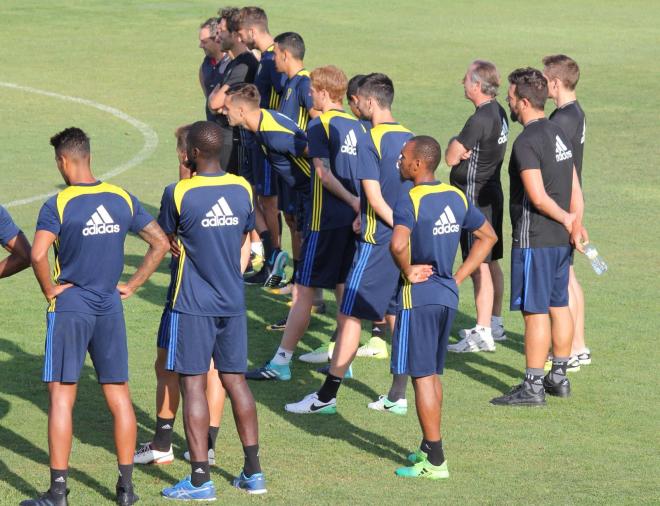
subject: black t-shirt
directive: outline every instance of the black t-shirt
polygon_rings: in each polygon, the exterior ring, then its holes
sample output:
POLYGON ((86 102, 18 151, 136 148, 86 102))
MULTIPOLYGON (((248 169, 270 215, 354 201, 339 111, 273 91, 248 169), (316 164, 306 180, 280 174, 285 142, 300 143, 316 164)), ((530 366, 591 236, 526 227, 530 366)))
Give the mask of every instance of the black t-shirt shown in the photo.
MULTIPOLYGON (((245 51, 229 62, 226 68, 220 85, 232 85, 238 83, 253 83, 257 69, 259 65, 258 61, 251 51, 245 51)), ((228 120, 224 114, 220 114, 216 116, 216 121, 223 127, 229 129, 228 120)))
POLYGON ((475 112, 467 121, 457 139, 465 148, 472 151, 470 158, 462 161, 451 169, 450 176, 450 183, 462 190, 471 201, 477 205, 488 205, 492 202, 481 202, 488 199, 488 195, 495 197, 501 194, 500 169, 505 155, 509 129, 507 117, 504 110, 496 100, 492 99, 476 108, 475 112), (481 195, 482 189, 486 191, 481 195))
MULTIPOLYGON (((217 60, 209 56, 206 56, 203 61, 201 67, 201 71, 205 97, 208 97, 218 84, 222 81, 225 70, 230 61, 229 55, 225 55, 221 60, 217 60)), ((208 104, 205 109, 207 121, 214 121, 215 115, 212 111, 208 110, 208 104)))
POLYGON ((582 184, 581 176, 583 159, 585 137, 586 131, 586 118, 584 112, 577 101, 567 103, 558 108, 550 115, 549 119, 559 125, 572 144, 573 150, 573 160, 580 183, 582 184))
POLYGON ((514 142, 509 166, 510 186, 510 214, 513 231, 512 247, 517 248, 535 248, 565 246, 569 245, 569 235, 563 225, 540 213, 529 200, 524 188, 520 175, 521 171, 528 169, 540 169, 546 193, 565 211, 569 211, 571 198, 573 165, 572 145, 560 127, 546 118, 530 121, 514 142))

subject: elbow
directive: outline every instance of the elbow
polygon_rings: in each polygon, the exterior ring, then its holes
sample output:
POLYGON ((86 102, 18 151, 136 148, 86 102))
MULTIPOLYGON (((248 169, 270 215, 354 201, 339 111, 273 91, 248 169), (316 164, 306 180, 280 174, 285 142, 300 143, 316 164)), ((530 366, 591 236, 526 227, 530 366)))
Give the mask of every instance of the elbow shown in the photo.
POLYGON ((450 167, 452 167, 458 164, 460 160, 459 161, 458 157, 453 157, 449 155, 449 153, 448 152, 445 156, 445 160, 446 164, 450 167))

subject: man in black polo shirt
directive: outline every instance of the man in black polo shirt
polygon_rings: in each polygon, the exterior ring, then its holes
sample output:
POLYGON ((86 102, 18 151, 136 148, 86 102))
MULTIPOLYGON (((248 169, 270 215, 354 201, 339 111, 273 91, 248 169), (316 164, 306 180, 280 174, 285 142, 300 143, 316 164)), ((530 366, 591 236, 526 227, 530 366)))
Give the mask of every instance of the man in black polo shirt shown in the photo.
MULTIPOLYGON (((481 60, 475 60, 469 67, 463 79, 465 97, 475 105, 476 109, 459 134, 450 143, 445 155, 446 163, 451 166, 450 183, 459 188, 486 217, 496 232, 498 240, 491 252, 480 266, 471 276, 473 281, 477 320, 474 328, 460 330, 461 342, 448 346, 449 351, 462 352, 495 351, 495 340, 506 340, 501 315, 503 288, 503 275, 498 261, 503 255, 502 219, 503 213, 503 194, 500 179, 500 171, 506 150, 509 129, 505 112, 496 99, 500 81, 499 74, 494 64, 481 60)), ((461 247, 463 259, 467 258, 474 241, 474 234, 464 229, 461 233, 461 247)))
POLYGON ((526 373, 524 381, 507 394, 490 400, 494 405, 525 405, 536 406, 545 404, 545 393, 566 398, 570 392, 570 384, 566 376, 566 367, 570 355, 573 332, 573 323, 568 305, 568 283, 571 242, 581 252, 584 230, 581 225, 583 210, 582 192, 573 162, 571 142, 559 126, 544 117, 544 107, 548 92, 547 81, 539 69, 525 68, 516 70, 509 75, 508 101, 512 119, 524 125, 524 129, 514 143, 509 166, 510 184, 510 213, 513 231, 511 269, 511 310, 522 310, 525 326, 526 373), (552 342, 554 353, 552 368, 544 378, 544 364, 552 342))
POLYGON ((220 45, 216 40, 218 22, 218 18, 213 17, 208 19, 200 25, 199 36, 199 47, 204 51, 205 55, 199 70, 199 79, 201 87, 205 97, 205 103, 206 117, 208 121, 215 121, 215 114, 208 109, 207 100, 209 95, 222 80, 223 75, 226 68, 231 59, 227 53, 222 51, 220 45))
MULTIPOLYGON (((544 68, 543 72, 548 82, 548 95, 554 102, 557 108, 549 117, 550 121, 558 123, 573 145, 573 159, 579 180, 582 186, 582 166, 586 128, 586 121, 585 114, 577 100, 575 89, 579 79, 580 71, 576 62, 568 56, 559 54, 543 57, 544 68)), ((591 353, 585 342, 584 330, 585 312, 583 291, 575 275, 572 255, 569 277, 569 306, 575 323, 571 357, 568 366, 568 371, 578 371, 581 365, 587 365, 591 363, 591 353)))
POLYGON ((244 172, 244 168, 250 166, 243 163, 243 158, 239 152, 242 135, 239 129, 230 127, 226 117, 221 113, 224 103, 226 90, 233 84, 245 82, 249 83, 253 82, 259 64, 256 58, 242 41, 238 33, 240 18, 240 11, 234 7, 221 10, 217 36, 222 50, 227 51, 232 59, 228 65, 221 81, 209 95, 208 107, 217 114, 214 120, 223 128, 223 144, 220 163, 223 170, 232 173, 239 173, 251 182, 251 175, 244 172))

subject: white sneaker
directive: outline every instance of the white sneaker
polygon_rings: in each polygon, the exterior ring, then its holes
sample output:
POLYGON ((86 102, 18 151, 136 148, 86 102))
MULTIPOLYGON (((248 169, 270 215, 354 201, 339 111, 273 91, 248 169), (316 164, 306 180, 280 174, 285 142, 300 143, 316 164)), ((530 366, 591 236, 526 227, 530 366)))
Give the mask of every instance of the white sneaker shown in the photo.
MULTIPOLYGON (((208 455, 209 465, 215 465, 215 454, 214 449, 209 449, 208 451, 208 455)), ((189 462, 190 460, 190 455, 189 451, 185 451, 184 454, 184 459, 189 462)))
POLYGON ((395 402, 390 402, 386 395, 380 395, 377 401, 369 403, 367 407, 374 410, 387 412, 399 415, 406 415, 408 406, 407 399, 400 399, 395 402))
POLYGON ((171 464, 174 460, 172 446, 170 446, 169 450, 165 452, 159 451, 151 447, 151 442, 147 443, 143 443, 139 449, 134 453, 134 464, 171 464))
POLYGON ((448 351, 459 353, 464 353, 484 351, 493 352, 495 351, 495 344, 491 336, 477 330, 473 330, 470 334, 457 343, 448 345, 448 351))
POLYGON ((324 363, 331 360, 335 345, 335 342, 329 342, 319 347, 308 353, 304 354, 299 357, 299 360, 309 363, 324 363))
POLYGON ((336 398, 331 399, 329 402, 325 403, 319 402, 317 391, 306 396, 300 401, 296 403, 285 404, 285 411, 298 414, 334 414, 337 412, 336 407, 336 398))

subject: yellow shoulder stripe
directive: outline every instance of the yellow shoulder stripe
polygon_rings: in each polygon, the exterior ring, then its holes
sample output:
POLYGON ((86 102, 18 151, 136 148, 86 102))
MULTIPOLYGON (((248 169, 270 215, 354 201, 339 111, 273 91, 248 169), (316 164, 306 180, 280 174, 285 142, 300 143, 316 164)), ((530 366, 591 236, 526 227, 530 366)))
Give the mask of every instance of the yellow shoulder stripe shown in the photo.
POLYGON ((354 117, 344 111, 330 110, 321 114, 319 117, 329 140, 330 132, 330 123, 332 119, 336 117, 340 117, 356 121, 354 117))
POLYGON ((117 186, 102 181, 100 184, 92 186, 70 186, 58 194, 56 199, 58 215, 61 223, 63 220, 63 215, 67 204, 72 200, 80 196, 85 195, 105 193, 112 193, 118 195, 124 199, 128 205, 132 215, 133 213, 133 207, 132 200, 128 192, 117 186))
POLYGON ((189 179, 185 179, 178 182, 174 190, 174 199, 177 212, 181 214, 181 205, 184 195, 191 189, 203 187, 230 185, 237 185, 242 187, 247 191, 251 204, 251 209, 253 209, 253 203, 252 188, 245 178, 227 173, 222 176, 214 177, 199 176, 197 175, 189 179))
POLYGON ((394 132, 399 132, 412 133, 410 130, 399 124, 380 124, 373 127, 370 131, 372 139, 377 151, 380 158, 382 158, 382 152, 381 147, 382 139, 387 133, 394 132))
POLYGON ((260 131, 274 132, 282 132, 287 133, 293 135, 294 133, 293 131, 281 125, 274 117, 272 113, 265 109, 262 109, 262 119, 259 128, 260 131))
POLYGON ((419 185, 412 188, 409 192, 409 194, 413 204, 415 219, 418 218, 419 209, 422 200, 425 196, 438 193, 453 192, 460 196, 466 208, 468 207, 467 200, 462 191, 455 187, 444 183, 441 183, 437 185, 419 185))

